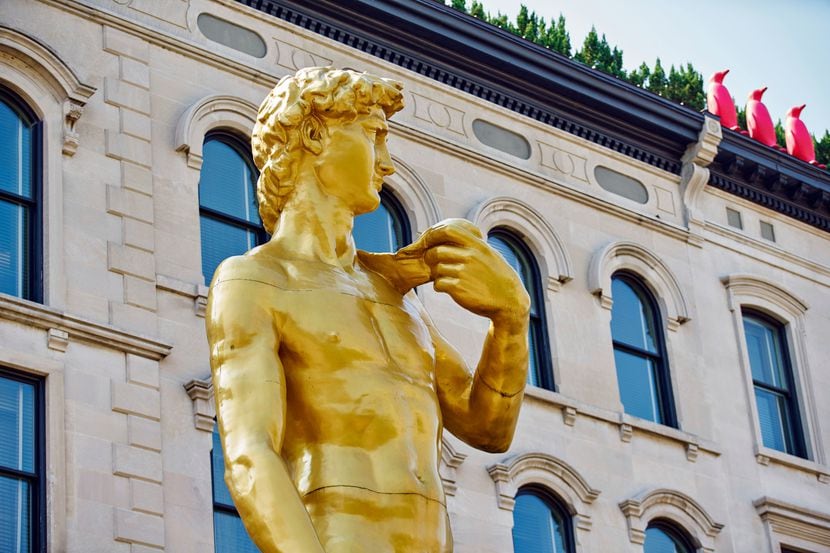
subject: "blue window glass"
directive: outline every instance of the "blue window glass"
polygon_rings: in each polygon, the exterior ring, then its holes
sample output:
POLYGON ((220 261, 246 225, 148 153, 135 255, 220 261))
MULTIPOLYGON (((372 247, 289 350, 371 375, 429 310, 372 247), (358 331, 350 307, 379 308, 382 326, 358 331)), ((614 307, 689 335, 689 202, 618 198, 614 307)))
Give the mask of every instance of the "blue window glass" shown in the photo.
POLYGON ((200 176, 199 190, 200 206, 200 229, 202 249, 202 269, 206 284, 210 282, 217 267, 227 257, 241 254, 267 240, 259 215, 255 190, 258 174, 246 147, 234 136, 220 131, 207 135, 203 148, 203 163, 200 176))
POLYGON ((255 546, 246 531, 231 498, 230 493, 224 481, 225 466, 218 426, 216 424, 213 434, 213 447, 211 453, 214 517, 214 532, 215 552, 220 553, 258 553, 259 549, 255 546))
POLYGON ((356 247, 361 250, 378 253, 396 251, 410 242, 409 223, 401 205, 396 198, 385 190, 381 190, 381 202, 377 210, 355 217, 353 232, 356 247))
POLYGON ((512 532, 514 553, 570 553, 574 551, 570 517, 558 501, 539 491, 532 489, 523 489, 516 495, 514 510, 514 524, 512 532))
POLYGON ((780 451, 804 457, 805 450, 789 357, 787 352, 783 326, 765 316, 750 312, 744 312, 743 321, 746 344, 752 375, 760 428, 764 446, 780 451))
POLYGON ((491 231, 488 236, 488 243, 501 254, 508 263, 519 275, 531 299, 530 319, 528 340, 529 344, 529 357, 528 384, 553 390, 554 387, 544 312, 544 300, 540 283, 538 268, 532 255, 524 244, 520 241, 508 230, 498 228, 491 231))
POLYGON ((656 521, 647 527, 644 545, 644 553, 692 553, 694 550, 689 541, 685 536, 668 523, 661 521, 656 521))
POLYGON ((40 125, 26 105, 0 88, 0 292, 35 301, 41 301, 40 248, 39 215, 38 204, 39 188, 37 162, 39 157, 40 125))
POLYGON ((613 299, 611 327, 615 363, 621 400, 626 413, 645 419, 671 426, 676 425, 673 409, 668 371, 659 316, 654 299, 648 291, 636 278, 620 272, 612 277, 612 295, 613 299))
POLYGON ((0 458, 0 551, 21 552, 39 551, 42 540, 42 528, 44 520, 41 476, 41 436, 39 408, 40 392, 38 383, 27 379, 19 379, 10 373, 0 371, 0 458))

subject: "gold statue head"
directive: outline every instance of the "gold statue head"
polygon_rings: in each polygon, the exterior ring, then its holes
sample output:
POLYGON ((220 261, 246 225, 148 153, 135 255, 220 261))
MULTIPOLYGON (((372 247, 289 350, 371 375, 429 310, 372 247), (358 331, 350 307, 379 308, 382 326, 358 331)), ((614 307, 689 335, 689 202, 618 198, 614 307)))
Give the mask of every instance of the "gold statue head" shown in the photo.
POLYGON ((283 77, 261 104, 252 137, 252 146, 254 161, 260 172, 257 188, 260 214, 265 230, 272 234, 280 214, 293 188, 296 166, 303 153, 321 154, 321 137, 327 133, 330 125, 350 122, 362 114, 367 114, 375 107, 381 108, 387 119, 403 107, 402 84, 396 81, 350 70, 337 70, 328 66, 300 69, 295 75, 283 77))

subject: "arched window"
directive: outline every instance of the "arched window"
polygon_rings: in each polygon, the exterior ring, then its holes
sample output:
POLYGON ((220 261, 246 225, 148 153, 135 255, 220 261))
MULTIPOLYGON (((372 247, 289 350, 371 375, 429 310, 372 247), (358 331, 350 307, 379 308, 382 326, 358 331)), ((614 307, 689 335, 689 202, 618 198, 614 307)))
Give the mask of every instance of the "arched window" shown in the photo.
POLYGON ((671 523, 661 520, 655 520, 650 523, 646 530, 644 546, 644 553, 693 553, 694 549, 689 539, 671 523))
POLYGON ((763 444, 766 447, 798 456, 805 457, 805 447, 789 354, 783 325, 763 314, 748 310, 743 310, 743 325, 753 382, 756 403, 763 444))
POLYGON ((202 267, 205 283, 209 284, 218 265, 228 257, 241 254, 267 240, 258 212, 258 205, 255 191, 258 173, 251 158, 250 148, 235 136, 224 131, 214 131, 206 136, 203 148, 203 160, 199 185, 202 267))
POLYGON ((509 231, 502 228, 497 228, 490 231, 488 235, 488 243, 502 255, 511 267, 516 270, 525 286, 531 299, 529 335, 529 361, 528 384, 554 390, 544 310, 544 300, 541 287, 538 268, 532 255, 525 245, 509 231))
POLYGON ((521 488, 516 496, 513 513, 514 523, 512 534, 513 538, 514 553, 572 553, 574 549, 573 531, 570 517, 560 501, 549 493, 533 488, 521 488))
POLYGON ((612 278, 612 299, 611 330, 620 396, 626 413, 669 426, 676 426, 662 327, 657 305, 652 295, 638 279, 627 273, 616 273, 612 278))
POLYGON ((40 123, 29 108, 14 95, 0 88, 0 292, 35 301, 42 301, 41 252, 40 173, 41 136, 40 123))
POLYGON ((380 193, 381 203, 377 209, 369 213, 363 214, 355 218, 353 230, 353 235, 357 249, 377 253, 386 252, 393 252, 411 242, 409 222, 399 201, 390 193, 384 189, 380 193))
POLYGON ((259 549, 255 546, 246 531, 231 498, 230 493, 224 481, 225 463, 218 428, 215 424, 213 434, 213 447, 211 451, 212 489, 214 513, 214 541, 216 553, 259 553, 259 549))

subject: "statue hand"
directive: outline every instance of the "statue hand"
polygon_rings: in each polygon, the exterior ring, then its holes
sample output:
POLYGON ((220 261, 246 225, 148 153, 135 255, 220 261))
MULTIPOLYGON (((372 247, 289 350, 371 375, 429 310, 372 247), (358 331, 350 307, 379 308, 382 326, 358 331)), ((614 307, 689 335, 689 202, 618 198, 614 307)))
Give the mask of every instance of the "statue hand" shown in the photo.
POLYGON ((495 320, 519 321, 528 319, 530 299, 517 273, 511 268, 500 254, 487 243, 480 230, 472 223, 463 219, 448 219, 430 228, 413 244, 399 251, 396 257, 410 250, 423 250, 423 257, 436 291, 446 292, 462 307, 474 313, 495 320))

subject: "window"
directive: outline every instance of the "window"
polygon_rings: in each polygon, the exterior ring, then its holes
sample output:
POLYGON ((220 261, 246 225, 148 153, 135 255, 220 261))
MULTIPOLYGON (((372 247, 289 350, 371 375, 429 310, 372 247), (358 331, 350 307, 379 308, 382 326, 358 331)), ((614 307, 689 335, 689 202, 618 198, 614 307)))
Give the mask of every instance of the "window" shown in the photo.
POLYGON ((521 488, 517 494, 513 513, 514 523, 512 534, 515 553, 572 553, 574 549, 573 532, 570 517, 560 502, 550 494, 534 488, 521 488))
POLYGON ((500 253, 508 263, 519 275, 526 288, 531 299, 529 334, 529 361, 528 384, 553 390, 554 387, 544 312, 544 300, 540 283, 539 271, 532 255, 524 244, 516 238, 511 232, 501 228, 496 228, 488 234, 488 243, 500 253))
POLYGON ((41 382, 0 369, 0 470, 0 551, 19 552, 41 551, 45 546, 45 487, 42 482, 43 468, 43 394, 41 382))
POLYGON ((258 549, 252 542, 245 529, 231 498, 230 493, 224 481, 225 463, 218 429, 218 425, 214 425, 213 438, 213 447, 211 453, 211 459, 214 520, 214 540, 216 553, 259 553, 258 549))
POLYGON ((805 448, 792 372, 783 325, 772 319, 756 312, 743 310, 743 323, 757 409, 763 444, 766 447, 805 458, 805 448))
POLYGON ((411 241, 409 225, 408 220, 399 201, 389 192, 382 190, 380 194, 381 202, 377 209, 369 213, 363 214, 355 218, 353 233, 354 240, 357 248, 366 251, 378 253, 396 251, 411 241))
POLYGON ((233 135, 220 131, 207 134, 203 149, 203 161, 199 185, 201 246, 202 250, 202 269, 206 284, 209 284, 218 265, 228 257, 241 254, 268 240, 259 216, 256 195, 257 171, 251 159, 250 149, 233 135))
POLYGON ((770 241, 775 242, 776 240, 774 227, 770 222, 760 221, 760 233, 763 238, 770 241))
POLYGON ((694 549, 687 537, 671 524, 661 520, 657 520, 649 524, 645 534, 644 553, 693 553, 694 549))
POLYGON ((14 96, 0 88, 0 292, 35 301, 42 301, 41 278, 40 212, 39 208, 40 188, 40 123, 28 107, 14 96))
POLYGON ((739 229, 743 229, 742 216, 740 212, 736 210, 726 207, 727 220, 728 224, 733 227, 739 229))
POLYGON ((636 278, 626 273, 617 273, 612 278, 612 299, 611 330, 620 396, 626 413, 669 426, 676 426, 672 402, 669 377, 660 319, 656 304, 651 294, 636 278))

